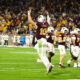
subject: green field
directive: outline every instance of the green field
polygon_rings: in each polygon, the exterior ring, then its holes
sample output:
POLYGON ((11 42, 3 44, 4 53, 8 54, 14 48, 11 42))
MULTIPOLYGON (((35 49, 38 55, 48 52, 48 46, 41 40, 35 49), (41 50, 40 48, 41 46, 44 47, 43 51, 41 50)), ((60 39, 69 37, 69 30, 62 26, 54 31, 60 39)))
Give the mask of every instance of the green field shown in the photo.
POLYGON ((59 63, 59 52, 56 48, 56 55, 53 57, 52 62, 55 66, 52 71, 51 73, 47 74, 46 75, 46 70, 45 66, 41 63, 37 63, 37 57, 36 50, 35 50, 32 48, 18 48, 4 47, 0 47, 0 80, 60 80, 58 79, 63 80, 80 80, 80 68, 73 68, 73 63, 72 63, 70 68, 68 67, 67 66, 67 61, 70 57, 69 50, 66 50, 67 54, 66 58, 64 60, 64 65, 67 67, 64 69, 60 69, 58 65, 59 63))

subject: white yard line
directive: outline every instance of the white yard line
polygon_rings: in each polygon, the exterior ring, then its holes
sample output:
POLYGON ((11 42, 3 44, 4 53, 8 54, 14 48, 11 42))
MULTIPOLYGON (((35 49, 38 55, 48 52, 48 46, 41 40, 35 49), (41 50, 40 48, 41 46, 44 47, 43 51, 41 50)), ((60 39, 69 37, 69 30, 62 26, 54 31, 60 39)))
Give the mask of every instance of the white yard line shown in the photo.
MULTIPOLYGON (((5 47, 9 48, 7 47, 16 48, 30 48, 26 46, 11 46, 13 45, 4 46, 0 45, 0 47, 7 48, 5 47)), ((35 47, 30 47, 33 48, 35 47)))
MULTIPOLYGON (((0 60, 24 60, 26 59, 24 58, 0 58, 0 60)), ((29 58, 25 60, 31 60, 34 59, 35 61, 35 58, 29 58)))
POLYGON ((14 64, 39 64, 35 62, 36 63, 29 63, 25 62, 27 63, 0 63, 1 64, 11 64, 9 65, 14 64))
POLYGON ((9 53, 20 54, 36 54, 38 53, 30 52, 11 52, 13 51, 9 52, 9 53))
POLYGON ((10 68, 4 68, 1 70, 0 71, 29 71, 40 72, 45 70, 47 69, 22 69, 10 68))
MULTIPOLYGON (((10 49, 7 47, 2 47, 4 48, 0 48, 1 49, 10 49)), ((14 50, 14 48, 9 48, 12 50, 14 50)))
MULTIPOLYGON (((0 47, 6 48, 10 47, 15 48, 28 48, 30 47, 23 46, 14 46, 10 45, 6 46, 1 46, 0 44, 0 47)), ((32 47, 31 48, 35 49, 36 48, 32 47)), ((69 50, 71 49, 67 49, 65 50, 69 50)), ((54 48, 57 49, 59 48, 54 48)))

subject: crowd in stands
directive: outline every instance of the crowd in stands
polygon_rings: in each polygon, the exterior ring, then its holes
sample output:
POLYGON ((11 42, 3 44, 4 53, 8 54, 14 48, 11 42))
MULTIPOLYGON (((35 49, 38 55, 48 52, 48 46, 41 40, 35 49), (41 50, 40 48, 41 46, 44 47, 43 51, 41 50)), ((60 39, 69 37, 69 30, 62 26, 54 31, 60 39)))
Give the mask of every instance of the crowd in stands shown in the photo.
POLYGON ((27 11, 30 9, 32 9, 32 17, 36 22, 38 15, 43 14, 45 15, 45 11, 46 9, 49 13, 51 20, 51 24, 55 29, 59 30, 60 28, 60 27, 64 26, 70 28, 68 29, 72 29, 76 27, 80 28, 80 1, 78 0, 0 0, 0 32, 2 33, 13 34, 13 35, 17 34, 21 34, 34 35, 35 31, 35 26, 32 26, 34 25, 28 23, 27 16, 27 11))

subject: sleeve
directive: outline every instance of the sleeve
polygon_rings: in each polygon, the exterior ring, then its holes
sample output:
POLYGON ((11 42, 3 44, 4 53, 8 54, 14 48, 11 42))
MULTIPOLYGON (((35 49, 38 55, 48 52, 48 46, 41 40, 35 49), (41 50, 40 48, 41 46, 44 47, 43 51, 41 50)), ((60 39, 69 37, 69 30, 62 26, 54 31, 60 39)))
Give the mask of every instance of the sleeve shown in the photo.
POLYGON ((75 39, 77 38, 73 36, 72 38, 71 36, 71 39, 75 39))
POLYGON ((35 26, 36 28, 37 29, 40 23, 38 22, 37 21, 35 26))
POLYGON ((49 25, 51 24, 49 15, 47 15, 47 21, 49 25))

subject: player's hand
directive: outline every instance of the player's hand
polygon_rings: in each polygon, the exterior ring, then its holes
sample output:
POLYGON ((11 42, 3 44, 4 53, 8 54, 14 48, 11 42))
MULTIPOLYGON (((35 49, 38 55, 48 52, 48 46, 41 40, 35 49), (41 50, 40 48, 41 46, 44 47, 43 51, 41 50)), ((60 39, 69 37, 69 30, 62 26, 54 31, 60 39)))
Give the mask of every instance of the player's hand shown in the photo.
POLYGON ((28 13, 31 14, 31 10, 28 10, 28 13))

